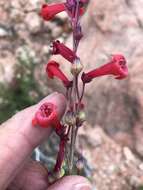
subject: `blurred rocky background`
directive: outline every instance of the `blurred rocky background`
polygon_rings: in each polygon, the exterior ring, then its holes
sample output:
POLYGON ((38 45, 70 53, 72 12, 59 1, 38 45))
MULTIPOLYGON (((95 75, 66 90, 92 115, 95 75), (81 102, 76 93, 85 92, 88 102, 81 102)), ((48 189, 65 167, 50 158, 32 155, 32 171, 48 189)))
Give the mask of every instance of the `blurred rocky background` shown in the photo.
MULTIPOLYGON (((78 144, 83 147, 83 151, 90 167, 93 178, 94 189, 99 190, 143 190, 143 90, 143 79, 142 75, 143 71, 143 55, 142 51, 143 47, 143 15, 142 10, 143 4, 143 0, 133 1, 135 0, 112 0, 108 1, 100 0, 90 0, 87 11, 81 20, 83 27, 84 37, 81 42, 78 53, 87 71, 105 63, 110 55, 116 53, 120 53, 124 54, 128 61, 130 75, 125 81, 118 81, 110 77, 104 77, 95 80, 86 87, 85 101, 88 121, 80 131, 78 144)), ((50 44, 52 40, 57 39, 64 42, 70 47, 72 43, 71 28, 66 13, 62 13, 58 15, 50 22, 44 22, 39 15, 39 10, 44 0, 0 0, 0 124, 18 111, 37 102, 41 98, 55 90, 64 93, 64 89, 59 82, 47 79, 45 72, 45 65, 50 58, 50 44)), ((56 56, 65 71, 69 74, 69 64, 59 56, 56 56)), ((46 142, 43 146, 49 154, 53 152, 46 142)), ((47 1, 50 2, 57 2, 57 0, 47 1)))

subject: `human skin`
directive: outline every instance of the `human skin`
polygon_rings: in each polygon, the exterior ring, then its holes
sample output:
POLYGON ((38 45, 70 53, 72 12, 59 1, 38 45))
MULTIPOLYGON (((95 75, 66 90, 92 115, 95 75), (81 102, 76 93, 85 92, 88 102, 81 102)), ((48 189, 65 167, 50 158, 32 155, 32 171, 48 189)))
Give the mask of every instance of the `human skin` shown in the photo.
POLYGON ((52 131, 52 127, 45 128, 33 127, 31 123, 33 117, 38 108, 45 102, 49 102, 54 103, 57 107, 57 112, 60 119, 64 113, 66 106, 66 101, 65 97, 61 94, 57 93, 53 93, 35 105, 25 109, 25 110, 21 111, 0 126, 0 190, 66 190, 90 190, 91 187, 87 179, 79 176, 68 176, 63 178, 50 186, 48 185, 47 174, 48 173, 47 169, 37 162, 31 160, 30 156, 35 147, 42 143, 46 138, 47 140, 52 131))

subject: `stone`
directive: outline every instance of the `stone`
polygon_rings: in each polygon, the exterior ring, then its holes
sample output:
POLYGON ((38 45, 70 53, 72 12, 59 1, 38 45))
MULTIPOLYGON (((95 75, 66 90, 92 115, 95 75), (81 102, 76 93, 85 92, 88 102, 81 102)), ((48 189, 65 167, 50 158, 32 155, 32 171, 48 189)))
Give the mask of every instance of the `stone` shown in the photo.
POLYGON ((13 74, 15 73, 12 72, 15 64, 16 62, 15 58, 14 58, 13 54, 7 51, 4 51, 0 53, 0 82, 4 82, 5 84, 6 86, 6 84, 11 82, 13 78, 13 74))
POLYGON ((61 35, 63 30, 61 29, 63 28, 56 26, 58 27, 53 28, 52 32, 51 30, 52 34, 52 37, 55 39, 61 35))
POLYGON ((59 20, 66 21, 68 18, 68 16, 66 12, 64 12, 66 11, 62 12, 56 15, 56 18, 61 19, 59 20))
POLYGON ((143 186, 142 176, 143 172, 139 169, 139 167, 142 163, 133 153, 130 149, 126 147, 124 148, 119 145, 113 141, 98 125, 93 128, 88 125, 85 125, 87 126, 79 130, 79 134, 78 138, 79 142, 79 147, 83 147, 84 152, 83 154, 87 160, 89 165, 93 171, 92 176, 93 183, 97 190, 119 190, 123 189, 130 190, 134 187, 139 188, 142 184, 143 186), (103 140, 102 141, 98 146, 93 146, 93 144, 88 143, 90 138, 91 143, 92 142, 96 142, 99 138, 103 140), (131 161, 127 166, 126 161, 128 159, 131 161))
POLYGON ((0 37, 5 37, 9 36, 9 32, 3 28, 0 28, 0 37))
POLYGON ((36 15, 38 14, 34 12, 30 12, 32 13, 28 13, 25 19, 25 23, 28 29, 31 34, 35 34, 39 32, 41 29, 41 20, 39 16, 40 15, 36 15))
POLYGON ((123 150, 123 154, 124 152, 125 158, 129 161, 136 162, 135 157, 131 151, 128 147, 124 147, 123 150))
POLYGON ((19 9, 16 9, 12 8, 10 14, 11 20, 15 22, 15 23, 19 23, 23 22, 23 19, 25 16, 24 12, 19 9))
POLYGON ((139 166, 139 169, 143 171, 143 164, 142 162, 139 166))

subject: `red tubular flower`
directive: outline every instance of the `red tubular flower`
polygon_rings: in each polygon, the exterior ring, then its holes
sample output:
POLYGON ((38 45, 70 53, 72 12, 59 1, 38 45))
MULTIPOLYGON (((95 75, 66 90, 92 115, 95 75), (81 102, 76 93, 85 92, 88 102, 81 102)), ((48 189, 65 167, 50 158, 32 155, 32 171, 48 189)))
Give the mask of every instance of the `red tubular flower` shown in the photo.
POLYGON ((68 79, 61 70, 60 71, 59 64, 58 63, 54 61, 50 61, 47 65, 46 70, 47 73, 49 78, 52 78, 57 77, 58 78, 63 82, 64 86, 68 88, 72 86, 72 81, 69 81, 68 79))
POLYGON ((56 40, 58 41, 54 41, 53 44, 52 54, 60 54, 61 55, 70 62, 73 63, 76 58, 78 58, 75 53, 74 51, 73 51, 62 43, 59 42, 61 41, 56 40))
MULTIPOLYGON (((57 14, 59 13, 67 10, 65 3, 59 3, 57 4, 51 4, 53 5, 44 4, 41 9, 40 14, 43 19, 47 21, 48 21, 54 18, 56 14, 57 14)), ((81 6, 80 10, 80 14, 81 16, 84 12, 84 10, 81 6)))
POLYGON ((41 15, 43 19, 48 21, 54 18, 55 15, 63 11, 65 11, 66 8, 64 3, 58 3, 60 4, 56 4, 50 5, 44 4, 42 7, 40 14, 41 15))
POLYGON ((32 121, 32 125, 34 126, 38 126, 46 128, 52 125, 56 128, 60 128, 61 125, 60 124, 57 114, 56 106, 54 104, 50 103, 44 103, 39 109, 36 113, 35 116, 32 121))
POLYGON ((115 79, 125 79, 123 78, 127 77, 128 73, 128 69, 126 63, 126 61, 123 55, 122 55, 116 54, 118 55, 113 55, 112 60, 108 63, 98 68, 87 73, 83 73, 82 75, 82 79, 83 83, 87 83, 91 81, 94 78, 105 75, 114 75, 116 76, 115 79))

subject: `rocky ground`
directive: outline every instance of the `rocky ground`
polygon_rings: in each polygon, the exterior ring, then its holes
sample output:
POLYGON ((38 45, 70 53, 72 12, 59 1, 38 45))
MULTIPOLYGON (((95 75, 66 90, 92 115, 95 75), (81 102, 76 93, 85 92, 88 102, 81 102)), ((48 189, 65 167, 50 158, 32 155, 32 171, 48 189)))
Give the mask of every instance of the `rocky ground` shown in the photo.
MULTIPOLYGON (((4 0, 0 0, 0 18, 1 16, 0 26, 0 73, 2 73, 0 81, 6 80, 9 82, 12 78, 12 72, 8 72, 13 70, 11 69, 16 62, 17 57, 24 47, 27 47, 29 52, 39 64, 46 63, 49 57, 50 49, 50 45, 51 41, 55 39, 59 39, 63 41, 67 38, 69 31, 70 33, 70 28, 67 24, 67 15, 63 13, 59 15, 51 22, 43 22, 39 15, 39 11, 41 7, 41 5, 44 1, 37 0, 31 1, 23 0, 25 1, 16 0, 12 1, 8 0, 6 4, 4 0)), ((44 69, 43 72, 44 74, 44 69)))
POLYGON ((136 189, 136 190, 141 188, 143 184, 143 162, 137 157, 135 155, 127 146, 122 147, 113 140, 99 127, 94 128, 94 129, 89 126, 87 126, 89 127, 80 131, 79 140, 82 145, 83 149, 83 155, 85 155, 88 161, 88 164, 92 167, 93 183, 96 190, 129 190, 136 189))
MULTIPOLYGON (((143 56, 142 52, 143 30, 143 15, 142 11, 143 1, 121 0, 108 1, 100 0, 91 0, 86 13, 82 19, 84 37, 81 43, 78 53, 81 57, 82 61, 85 66, 85 70, 88 70, 107 61, 109 55, 117 52, 122 53, 126 56, 130 70, 130 76, 124 81, 117 81, 110 78, 101 78, 88 85, 85 98, 89 122, 93 126, 97 125, 102 127, 86 127, 80 131, 80 142, 83 144, 85 153, 93 170, 94 183, 97 190, 128 190, 140 189, 143 184, 143 124, 142 114, 143 112, 143 87, 142 68, 143 56)), ((63 13, 59 15, 51 22, 44 22, 38 15, 39 9, 43 1, 41 0, 6 0, 0 0, 0 81, 11 83, 13 76, 13 66, 17 63, 17 58, 26 46, 31 56, 36 60, 38 69, 43 69, 43 63, 47 63, 50 55, 50 50, 49 45, 52 40, 57 39, 64 41, 71 47, 70 27, 68 23, 67 15, 63 13)), ((57 90, 57 87, 62 88, 59 83, 48 81, 48 87, 49 93, 53 90, 57 90)), ((68 74, 69 68, 65 66, 67 63, 62 63, 63 67, 68 74)), ((56 57, 59 61, 63 62, 62 58, 56 57)))

